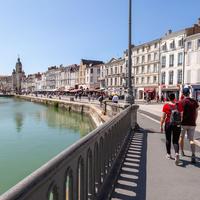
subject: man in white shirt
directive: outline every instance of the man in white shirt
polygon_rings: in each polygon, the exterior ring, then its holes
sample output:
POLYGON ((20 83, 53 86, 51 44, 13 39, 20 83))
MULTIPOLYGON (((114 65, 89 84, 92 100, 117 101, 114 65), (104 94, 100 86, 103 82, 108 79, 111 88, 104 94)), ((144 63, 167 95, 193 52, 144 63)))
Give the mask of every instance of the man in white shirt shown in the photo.
POLYGON ((112 99, 113 104, 114 103, 118 103, 119 98, 115 93, 112 99))

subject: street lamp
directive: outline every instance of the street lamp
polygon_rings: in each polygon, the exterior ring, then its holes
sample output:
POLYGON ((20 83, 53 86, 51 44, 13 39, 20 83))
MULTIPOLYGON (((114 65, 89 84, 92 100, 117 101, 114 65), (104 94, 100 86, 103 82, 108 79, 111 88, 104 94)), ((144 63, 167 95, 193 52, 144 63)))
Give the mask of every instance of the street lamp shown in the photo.
POLYGON ((128 93, 125 98, 125 102, 130 104, 134 104, 134 98, 133 93, 132 82, 131 78, 132 74, 132 67, 131 52, 132 52, 131 49, 131 45, 132 47, 131 42, 131 4, 132 0, 129 0, 129 24, 128 28, 129 32, 128 30, 129 34, 128 32, 129 37, 128 44, 128 93))

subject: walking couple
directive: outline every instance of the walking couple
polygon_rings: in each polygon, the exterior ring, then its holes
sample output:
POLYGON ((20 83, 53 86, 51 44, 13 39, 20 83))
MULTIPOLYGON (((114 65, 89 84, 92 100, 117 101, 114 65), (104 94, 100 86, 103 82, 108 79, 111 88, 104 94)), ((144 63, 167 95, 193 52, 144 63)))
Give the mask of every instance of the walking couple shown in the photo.
POLYGON ((192 154, 191 158, 191 162, 194 163, 196 162, 195 153, 194 135, 196 123, 196 121, 198 114, 198 109, 199 105, 198 105, 197 101, 189 97, 190 96, 190 92, 189 88, 184 88, 183 90, 183 94, 184 98, 180 101, 179 102, 175 102, 175 95, 170 93, 169 98, 170 102, 165 104, 163 107, 163 113, 161 117, 161 132, 165 131, 166 141, 167 159, 171 159, 171 139, 173 144, 175 152, 175 164, 178 165, 179 163, 179 143, 180 145, 181 151, 181 155, 184 156, 184 139, 186 131, 187 133, 187 137, 189 140, 191 147, 192 154), (163 127, 164 123, 165 125, 163 129, 163 127))

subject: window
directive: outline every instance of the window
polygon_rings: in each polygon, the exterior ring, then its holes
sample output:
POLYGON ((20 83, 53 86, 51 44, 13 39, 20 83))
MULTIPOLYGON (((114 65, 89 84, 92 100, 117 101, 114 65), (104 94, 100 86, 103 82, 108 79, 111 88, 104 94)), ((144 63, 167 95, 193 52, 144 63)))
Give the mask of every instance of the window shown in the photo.
POLYGON ((100 69, 97 69, 97 73, 99 76, 100 72, 100 69))
POLYGON ((146 62, 145 61, 145 56, 142 56, 142 63, 146 62))
POLYGON ((142 73, 144 73, 144 66, 142 66, 142 73))
POLYGON ((115 74, 117 74, 117 67, 115 67, 115 74))
POLYGON ((93 68, 91 68, 90 71, 91 75, 93 72, 93 68))
POLYGON ((139 49, 137 49, 137 53, 139 53, 139 49))
POLYGON ((147 73, 150 73, 150 65, 148 65, 147 68, 147 73))
POLYGON ((178 65, 182 65, 183 59, 183 53, 181 52, 179 53, 178 54, 178 65))
POLYGON ((106 69, 106 73, 108 76, 108 69, 106 69))
POLYGON ((142 50, 144 53, 145 48, 143 46, 142 50))
POLYGON ((93 77, 90 77, 90 81, 93 82, 93 77))
POLYGON ((178 41, 178 45, 179 47, 183 47, 183 38, 178 41))
POLYGON ((139 67, 136 67, 136 74, 140 73, 139 72, 139 67))
POLYGON ((155 43, 154 46, 154 48, 157 48, 157 43, 155 43))
POLYGON ((153 76, 153 83, 156 83, 157 81, 157 76, 153 76))
POLYGON ((112 86, 112 82, 113 82, 111 77, 110 82, 111 87, 112 86))
POLYGON ((147 83, 150 83, 150 77, 147 77, 147 83))
POLYGON ((162 56, 161 63, 162 68, 166 67, 166 56, 162 56))
POLYGON ((173 54, 169 56, 169 65, 170 67, 174 66, 174 55, 173 54))
POLYGON ((120 86, 122 86, 122 77, 120 77, 120 86))
POLYGON ((156 73, 157 71, 157 64, 154 64, 153 68, 153 72, 156 73))
POLYGON ((181 84, 182 82, 182 70, 178 70, 177 79, 177 84, 181 84))
POLYGON ((170 71, 169 74, 169 85, 172 85, 173 83, 173 75, 174 75, 173 71, 170 71))
POLYGON ((165 76, 166 76, 165 72, 162 72, 161 77, 161 84, 165 84, 165 76))
POLYGON ((187 43, 187 50, 190 50, 192 46, 192 45, 191 41, 187 43))
POLYGON ((173 40, 170 44, 170 48, 173 49, 175 48, 175 42, 173 40))
POLYGON ((200 48, 200 39, 198 39, 197 42, 197 48, 200 48))
POLYGON ((111 74, 110 72, 111 76, 113 73, 113 69, 111 67, 110 71, 111 69, 111 74))
POLYGON ((149 54, 148 57, 148 61, 152 60, 151 59, 151 54, 149 54))
POLYGON ((141 83, 144 83, 144 77, 141 78, 141 83))
POLYGON ((117 78, 115 76, 115 86, 117 86, 117 78))
POLYGON ((121 65, 120 67, 120 73, 124 72, 123 71, 123 69, 121 65))
POLYGON ((157 58, 157 53, 154 53, 154 60, 158 59, 157 58))
POLYGON ((137 76, 136 80, 136 84, 140 83, 139 82, 139 78, 137 76))
POLYGON ((138 65, 139 61, 139 57, 137 57, 136 62, 138 65))
POLYGON ((162 44, 162 50, 165 51, 167 50, 167 47, 166 42, 163 46, 162 44))

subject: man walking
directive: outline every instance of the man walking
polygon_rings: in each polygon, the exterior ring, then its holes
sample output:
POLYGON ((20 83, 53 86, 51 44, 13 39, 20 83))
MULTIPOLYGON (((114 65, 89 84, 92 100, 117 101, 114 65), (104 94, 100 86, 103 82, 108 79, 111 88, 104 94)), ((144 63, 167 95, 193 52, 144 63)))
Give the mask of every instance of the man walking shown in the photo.
POLYGON ((195 153, 194 134, 196 125, 196 121, 198 114, 198 109, 199 105, 198 105, 197 101, 189 97, 190 93, 190 92, 189 88, 184 88, 183 90, 183 94, 185 98, 182 101, 183 112, 182 127, 182 131, 180 136, 179 145, 180 143, 181 153, 183 157, 185 155, 183 150, 185 133, 187 132, 187 136, 189 140, 191 147, 192 154, 191 161, 192 163, 196 163, 195 153))

